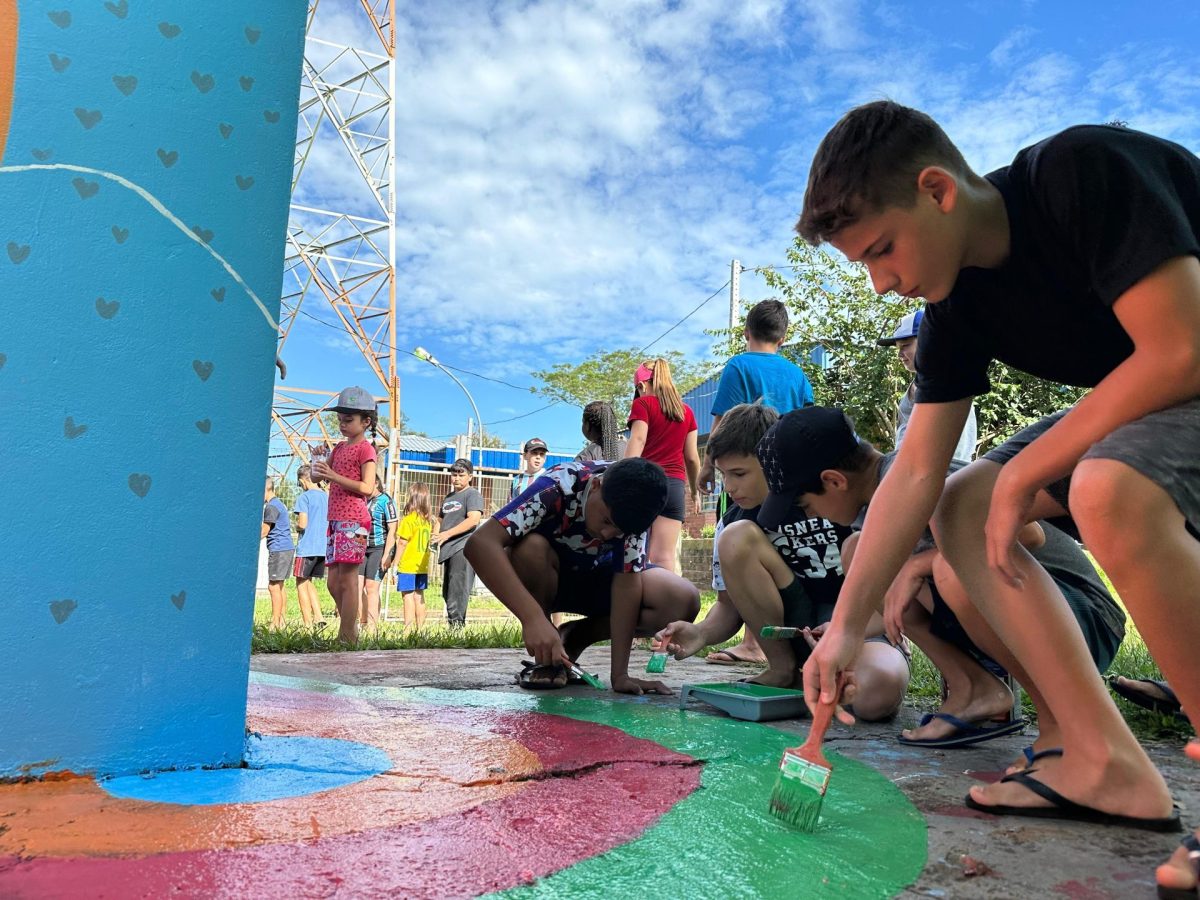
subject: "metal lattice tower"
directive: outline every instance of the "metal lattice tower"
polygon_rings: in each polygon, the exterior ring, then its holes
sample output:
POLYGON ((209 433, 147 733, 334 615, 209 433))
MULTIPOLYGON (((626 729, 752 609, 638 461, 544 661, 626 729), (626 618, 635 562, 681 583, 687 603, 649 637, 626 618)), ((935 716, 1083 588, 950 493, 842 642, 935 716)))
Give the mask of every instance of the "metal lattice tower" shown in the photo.
MULTIPOLYGON (((344 329, 380 382, 376 400, 389 409, 380 431, 389 439, 393 472, 399 457, 400 386, 396 366, 395 239, 395 119, 393 101, 395 94, 395 0, 327 0, 328 12, 353 13, 369 48, 337 43, 323 36, 322 0, 310 0, 301 82, 299 112, 280 319, 280 353, 286 358, 286 344, 298 316, 307 315, 344 329), (352 190, 339 180, 337 208, 313 205, 331 194, 321 186, 321 170, 358 173, 352 190)), ((273 402, 271 443, 274 468, 286 474, 298 456, 307 460, 306 441, 334 441, 319 416, 341 386, 309 389, 277 386, 273 402)))

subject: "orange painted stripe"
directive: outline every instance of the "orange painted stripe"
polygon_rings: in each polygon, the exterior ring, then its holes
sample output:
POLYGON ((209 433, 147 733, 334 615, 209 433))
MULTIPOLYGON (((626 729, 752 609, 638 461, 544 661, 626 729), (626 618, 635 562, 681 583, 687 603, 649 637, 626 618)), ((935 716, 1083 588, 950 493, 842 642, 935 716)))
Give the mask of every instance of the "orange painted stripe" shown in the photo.
POLYGON ((3 162, 4 152, 9 126, 14 91, 16 55, 19 19, 16 0, 0 0, 0 163, 3 162))

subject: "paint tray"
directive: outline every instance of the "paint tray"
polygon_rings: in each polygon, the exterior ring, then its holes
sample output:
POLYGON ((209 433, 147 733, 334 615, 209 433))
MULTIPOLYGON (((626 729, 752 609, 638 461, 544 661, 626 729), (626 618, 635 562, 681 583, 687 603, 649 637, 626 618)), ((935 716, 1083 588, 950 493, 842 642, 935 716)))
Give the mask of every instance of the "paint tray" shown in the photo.
POLYGON ((801 690, 786 689, 741 682, 720 682, 707 684, 683 684, 680 693, 680 707, 684 709, 690 696, 716 707, 734 718, 755 722, 805 717, 809 714, 801 690))

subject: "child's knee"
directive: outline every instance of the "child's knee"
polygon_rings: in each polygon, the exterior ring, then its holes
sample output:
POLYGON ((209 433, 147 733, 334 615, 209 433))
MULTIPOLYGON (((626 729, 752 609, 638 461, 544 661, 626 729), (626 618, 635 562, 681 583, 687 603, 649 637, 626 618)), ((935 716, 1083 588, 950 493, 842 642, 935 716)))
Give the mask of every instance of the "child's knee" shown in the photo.
POLYGON ((973 472, 972 467, 961 471, 947 482, 935 510, 930 526, 938 546, 944 552, 960 545, 964 539, 983 541, 983 525, 986 520, 995 478, 989 466, 973 472))
POLYGON ((742 565, 754 559, 762 548, 769 545, 764 533, 756 523, 750 520, 741 520, 731 524, 723 530, 718 540, 718 554, 723 567, 742 565))
POLYGON ((853 703, 854 716, 867 721, 877 721, 893 717, 903 702, 909 679, 908 667, 896 649, 887 647, 897 658, 881 664, 865 664, 856 668, 857 689, 853 703))
POLYGON ((1072 475, 1069 499, 1070 512, 1086 544, 1104 565, 1114 567, 1126 563, 1137 565, 1162 536, 1158 529, 1172 521, 1171 511, 1179 519, 1178 509, 1168 494, 1148 478, 1124 463, 1106 459, 1088 459, 1079 463, 1072 475))

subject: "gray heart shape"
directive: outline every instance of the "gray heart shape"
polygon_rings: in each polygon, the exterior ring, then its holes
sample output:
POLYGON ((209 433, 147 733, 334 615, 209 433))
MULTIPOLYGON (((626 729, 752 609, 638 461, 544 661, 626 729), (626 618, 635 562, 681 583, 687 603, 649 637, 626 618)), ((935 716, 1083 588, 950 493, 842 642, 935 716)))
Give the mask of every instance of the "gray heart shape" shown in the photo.
POLYGON ((35 148, 31 150, 31 155, 36 159, 40 161, 47 161, 53 154, 53 150, 49 148, 41 149, 35 148))
POLYGON ((192 228, 193 233, 205 243, 210 243, 215 233, 211 230, 202 228, 201 226, 195 225, 192 228))
POLYGON ((210 291, 211 296, 218 302, 223 302, 226 294, 226 288, 223 286, 215 288, 210 291))
POLYGON ((195 422, 196 427, 203 433, 206 434, 210 433, 211 429, 211 420, 206 418, 195 422))
POLYGON ((107 10, 119 19, 125 19, 128 13, 128 0, 120 0, 119 3, 106 2, 104 5, 107 10))
POLYGON ((177 162, 179 155, 178 151, 173 150, 167 151, 159 147, 156 152, 159 159, 163 166, 167 168, 171 167, 177 162))
POLYGON ((265 120, 269 123, 277 123, 280 118, 280 112, 269 110, 264 110, 263 115, 265 120))
POLYGON ((181 33, 182 28, 178 25, 166 22, 162 22, 158 24, 158 29, 163 36, 169 39, 173 39, 181 33))
POLYGON ((133 473, 128 476, 128 485, 131 491, 141 498, 145 497, 150 489, 152 480, 150 475, 141 473, 133 473))
POLYGON ((64 10, 60 11, 53 11, 48 13, 48 18, 57 26, 64 29, 70 26, 72 19, 71 14, 69 10, 64 10))
POLYGON ((54 70, 59 73, 63 72, 71 65, 71 59, 68 57, 61 57, 54 53, 49 53, 49 59, 54 70))
POLYGON ((203 381, 207 381, 214 369, 214 364, 210 361, 193 360, 192 366, 199 378, 203 381))
POLYGON ((238 188, 243 191, 247 190, 253 186, 255 180, 252 176, 244 177, 238 174, 235 178, 238 188))
POLYGON ((89 130, 95 126, 103 118, 101 110, 89 110, 82 108, 75 108, 73 112, 85 129, 89 130))
POLYGON ((186 602, 186 590, 171 595, 171 602, 178 610, 182 611, 186 602))
POLYGON ((136 89, 138 82, 137 77, 132 75, 123 76, 115 74, 112 78, 113 83, 122 94, 129 97, 136 89))
POLYGON ((81 177, 77 177, 72 180, 72 184, 82 199, 88 199, 94 196, 98 192, 100 187, 98 183, 87 181, 81 177))
POLYGON ((261 30, 248 26, 244 29, 244 33, 247 39, 250 44, 256 44, 261 35, 261 30))
POLYGON ((10 260, 15 264, 20 264, 29 256, 31 248, 30 245, 19 245, 14 242, 8 242, 7 246, 7 250, 10 260))
POLYGON ((98 314, 105 319, 112 319, 117 313, 121 304, 118 300, 107 301, 102 297, 98 297, 95 303, 95 307, 98 314))
POLYGON ((119 244, 123 244, 128 238, 130 233, 128 229, 122 228, 116 225, 113 225, 111 230, 114 240, 119 244))
POLYGON ((194 69, 191 75, 191 80, 198 90, 202 93, 207 93, 212 90, 215 85, 215 78, 210 74, 202 74, 194 69))
POLYGON ((88 430, 88 426, 85 424, 76 425, 72 416, 67 416, 64 422, 64 434, 67 439, 73 439, 81 435, 88 430))
POLYGON ((244 92, 248 92, 252 89, 254 82, 254 78, 249 76, 241 76, 239 79, 239 84, 244 92))
POLYGON ((227 139, 233 131, 234 127, 226 123, 219 123, 219 130, 223 138, 227 139))
POLYGON ((57 624, 62 624, 68 619, 78 606, 77 602, 72 599, 62 599, 64 600, 50 601, 49 606, 50 612, 57 624))

